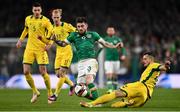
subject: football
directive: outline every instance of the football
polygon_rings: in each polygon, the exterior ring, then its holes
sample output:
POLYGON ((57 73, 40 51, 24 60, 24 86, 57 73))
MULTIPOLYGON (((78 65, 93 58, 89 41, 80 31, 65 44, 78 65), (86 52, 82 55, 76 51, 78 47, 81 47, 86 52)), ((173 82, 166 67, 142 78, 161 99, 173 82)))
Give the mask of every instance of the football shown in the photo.
POLYGON ((76 85, 75 90, 75 94, 80 97, 83 97, 87 95, 88 91, 87 92, 87 87, 84 85, 78 85, 80 84, 76 85))

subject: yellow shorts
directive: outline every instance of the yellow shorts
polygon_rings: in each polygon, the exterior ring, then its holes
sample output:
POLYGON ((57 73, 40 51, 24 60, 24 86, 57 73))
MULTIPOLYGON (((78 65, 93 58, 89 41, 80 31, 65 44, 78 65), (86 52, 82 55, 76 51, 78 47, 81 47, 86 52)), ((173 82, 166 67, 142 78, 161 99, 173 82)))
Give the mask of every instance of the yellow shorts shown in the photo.
POLYGON ((148 98, 148 92, 146 87, 143 83, 139 82, 133 82, 135 83, 130 83, 125 85, 120 88, 120 89, 126 93, 127 94, 126 99, 132 102, 134 102, 133 105, 127 107, 139 107, 143 105, 144 105, 148 98))
POLYGON ((46 51, 39 51, 31 50, 27 49, 29 50, 26 49, 24 52, 23 63, 26 64, 34 64, 32 63, 36 60, 39 65, 49 64, 48 56, 46 51))
POLYGON ((72 60, 73 55, 72 52, 67 52, 61 53, 57 52, 56 55, 55 61, 55 65, 53 66, 55 66, 55 70, 59 69, 61 66, 64 67, 68 67, 68 69, 70 65, 72 60))

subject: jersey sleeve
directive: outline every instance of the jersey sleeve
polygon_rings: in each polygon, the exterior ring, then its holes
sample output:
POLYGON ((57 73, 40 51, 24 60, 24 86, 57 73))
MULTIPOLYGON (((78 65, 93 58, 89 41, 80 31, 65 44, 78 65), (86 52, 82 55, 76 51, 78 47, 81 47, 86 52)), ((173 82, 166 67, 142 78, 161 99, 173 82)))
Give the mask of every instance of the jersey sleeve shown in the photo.
POLYGON ((158 71, 160 71, 160 68, 158 68, 162 65, 159 63, 153 63, 152 67, 153 65, 153 70, 158 71))
POLYGON ((46 29, 48 30, 47 37, 45 38, 50 38, 50 37, 52 34, 53 27, 49 19, 48 21, 47 19, 46 24, 46 29))
POLYGON ((96 32, 94 32, 93 35, 94 39, 97 41, 102 37, 96 32))
POLYGON ((74 38, 75 34, 73 32, 71 33, 70 34, 67 38, 66 41, 69 43, 73 43, 74 42, 74 38))
POLYGON ((20 39, 22 42, 25 38, 28 32, 28 27, 27 22, 28 20, 26 16, 24 29, 20 37, 20 39))
MULTIPOLYGON (((125 47, 122 47, 121 50, 122 55, 128 56, 127 55, 127 53, 125 47)), ((117 41, 120 42, 124 43, 123 42, 122 39, 119 37, 117 37, 117 41)))
POLYGON ((43 38, 43 42, 47 44, 53 44, 53 41, 48 39, 51 37, 51 36, 53 32, 53 27, 49 19, 48 20, 47 18, 46 23, 45 25, 47 26, 45 26, 47 30, 47 34, 45 38, 44 40, 43 38))
POLYGON ((122 55, 128 56, 127 55, 127 53, 125 48, 123 48, 125 47, 121 48, 122 55))

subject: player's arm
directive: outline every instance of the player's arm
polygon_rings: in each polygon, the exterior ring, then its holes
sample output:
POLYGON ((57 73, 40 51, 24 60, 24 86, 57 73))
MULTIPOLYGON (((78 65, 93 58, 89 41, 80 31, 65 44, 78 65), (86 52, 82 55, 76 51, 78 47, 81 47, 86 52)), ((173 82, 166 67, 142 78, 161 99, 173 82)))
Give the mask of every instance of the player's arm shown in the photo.
POLYGON ((38 36, 38 39, 42 41, 43 43, 47 44, 51 44, 54 42, 51 40, 50 39, 53 33, 53 27, 50 21, 48 20, 44 21, 45 23, 45 27, 47 31, 47 33, 44 39, 42 36, 38 36))
POLYGON ((120 42, 115 45, 112 44, 108 42, 101 38, 97 41, 105 47, 112 48, 114 48, 123 47, 123 43, 121 42, 120 42))
POLYGON ((69 45, 69 44, 74 42, 75 33, 74 32, 70 33, 70 34, 64 41, 58 40, 56 39, 56 35, 53 35, 51 38, 56 44, 62 47, 64 47, 68 45, 69 45))
POLYGON ((58 45, 62 47, 64 47, 68 45, 70 43, 67 39, 63 41, 59 40, 58 41, 55 34, 53 34, 50 39, 52 40, 58 45))
POLYGON ((53 43, 52 39, 51 41, 50 38, 53 32, 53 27, 50 21, 48 20, 47 19, 46 24, 47 34, 45 38, 39 37, 37 38, 39 39, 44 43, 46 44, 45 49, 46 51, 50 49, 53 43))
POLYGON ((22 43, 28 33, 28 27, 25 19, 25 26, 23 31, 17 43, 16 42, 16 47, 19 48, 22 46, 22 43))
MULTIPOLYGON (((124 46, 119 49, 122 55, 120 56, 120 60, 123 61, 126 59, 127 53, 125 47, 124 46)), ((122 42, 121 40, 122 44, 124 43, 122 42)))
POLYGON ((48 20, 46 23, 46 29, 48 30, 47 37, 45 38, 49 39, 51 36, 53 32, 52 33, 53 27, 50 21, 48 20))
POLYGON ((67 46, 69 43, 67 40, 67 39, 64 41, 58 40, 54 40, 55 43, 60 46, 63 47, 67 46))
POLYGON ((169 60, 165 62, 165 64, 160 65, 159 68, 160 71, 167 71, 171 68, 170 67, 171 62, 169 60))

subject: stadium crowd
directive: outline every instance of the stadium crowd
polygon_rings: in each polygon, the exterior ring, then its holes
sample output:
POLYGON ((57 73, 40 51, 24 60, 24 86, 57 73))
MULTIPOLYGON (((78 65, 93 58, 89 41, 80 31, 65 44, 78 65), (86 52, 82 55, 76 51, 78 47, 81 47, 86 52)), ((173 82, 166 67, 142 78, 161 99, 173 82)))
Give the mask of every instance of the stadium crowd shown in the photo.
MULTIPOLYGON (((86 1, 78 0, 75 2, 72 0, 65 1, 63 0, 55 0, 47 3, 44 1, 42 1, 44 11, 42 13, 50 18, 49 11, 53 8, 62 8, 64 12, 63 19, 64 20, 74 25, 75 21, 75 17, 80 16, 87 16, 89 21, 90 30, 98 31, 103 37, 105 35, 105 31, 106 27, 110 24, 114 25, 117 29, 118 33, 116 34, 122 37, 124 43, 127 50, 127 60, 123 63, 125 67, 127 67, 129 72, 126 74, 133 74, 134 76, 138 75, 142 68, 139 63, 140 55, 144 50, 149 50, 154 51, 159 59, 163 61, 167 58, 171 57, 173 60, 173 65, 170 72, 173 73, 180 73, 180 69, 177 68, 180 66, 180 27, 180 1, 176 0, 157 0, 159 1, 141 0, 138 1, 134 0, 105 0, 101 1, 93 0, 86 1)), ((4 1, 0 1, 1 7, 0 14, 0 20, 4 22, 0 22, 0 37, 19 37, 23 28, 25 15, 26 17, 29 11, 30 15, 32 1, 26 0, 19 0, 17 1, 8 0, 4 1)), ((23 51, 18 51, 14 48, 7 51, 1 50, 0 63, 0 74, 2 75, 11 76, 17 73, 22 73, 22 62, 22 55, 18 55, 18 59, 16 54, 23 51)), ((49 51, 51 63, 49 67, 50 72, 54 71, 53 70, 53 62, 55 54, 54 48, 49 51)), ((134 80, 138 79, 138 77, 134 77, 134 80)), ((32 72, 36 72, 39 70, 35 70, 32 72)), ((5 47, 0 47, 2 50, 5 47)))

